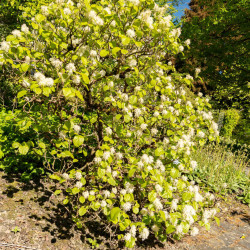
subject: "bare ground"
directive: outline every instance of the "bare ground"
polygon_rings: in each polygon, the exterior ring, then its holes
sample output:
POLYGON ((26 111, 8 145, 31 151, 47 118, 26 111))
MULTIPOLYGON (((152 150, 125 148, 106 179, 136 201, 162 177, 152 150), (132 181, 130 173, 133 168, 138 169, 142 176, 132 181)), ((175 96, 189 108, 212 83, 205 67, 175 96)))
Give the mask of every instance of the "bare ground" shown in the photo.
MULTIPOLYGON (((90 247, 84 243, 84 239, 71 221, 70 216, 64 208, 57 204, 57 198, 50 192, 44 188, 44 185, 38 182, 36 183, 23 184, 16 181, 17 180, 0 171, 0 249, 43 249, 63 250, 74 249, 90 249, 90 247)), ((236 249, 241 250, 250 249, 250 208, 232 199, 226 202, 222 201, 221 206, 222 210, 221 215, 221 223, 219 227, 214 222, 209 233, 205 229, 201 229, 200 234, 195 237, 187 236, 182 240, 178 242, 171 241, 161 245, 145 245, 139 249, 191 249, 189 250, 202 249, 206 250, 213 249, 236 249)))

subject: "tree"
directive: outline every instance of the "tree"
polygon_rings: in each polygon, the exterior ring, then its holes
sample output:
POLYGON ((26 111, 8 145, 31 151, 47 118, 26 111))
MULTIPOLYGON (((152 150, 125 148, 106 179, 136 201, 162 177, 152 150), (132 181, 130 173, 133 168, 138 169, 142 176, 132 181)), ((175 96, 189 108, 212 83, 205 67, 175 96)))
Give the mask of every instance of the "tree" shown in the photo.
MULTIPOLYGON (((21 89, 17 95, 17 107, 12 114, 7 114, 4 120, 12 122, 12 131, 26 135, 16 137, 11 149, 6 147, 11 143, 7 134, 2 134, 1 157, 6 157, 12 149, 17 157, 27 155, 31 160, 35 159, 51 173, 51 178, 59 181, 59 188, 54 194, 62 194, 62 203, 72 208, 72 219, 79 228, 84 227, 86 234, 94 237, 89 224, 95 224, 103 232, 124 240, 127 247, 133 247, 137 241, 146 240, 151 234, 159 240, 164 241, 170 233, 177 239, 186 233, 197 234, 197 228, 193 227, 194 221, 199 220, 201 225, 209 227, 209 220, 215 216, 216 209, 206 209, 213 203, 211 194, 201 195, 198 186, 191 185, 185 175, 198 164, 190 158, 191 151, 195 150, 197 144, 204 144, 208 139, 212 141, 218 136, 217 125, 213 122, 208 99, 198 97, 192 101, 186 97, 185 86, 191 83, 190 76, 178 73, 173 66, 165 64, 166 53, 174 55, 183 52, 184 48, 178 37, 179 31, 174 25, 168 12, 168 6, 158 6, 153 0, 107 1, 81 1, 75 4, 71 1, 58 0, 48 5, 41 6, 41 12, 27 8, 23 15, 28 23, 21 26, 21 30, 14 30, 1 44, 0 62, 2 69, 12 72, 15 84, 21 89)), ((96 246, 96 241, 91 239, 92 244, 96 246)))
POLYGON ((201 89, 206 92, 212 92, 213 98, 217 100, 218 106, 226 108, 234 106, 239 109, 247 108, 249 84, 249 31, 248 27, 249 19, 249 6, 245 0, 231 0, 227 1, 219 0, 214 1, 200 0, 192 0, 190 3, 190 10, 186 10, 182 30, 182 37, 185 41, 192 33, 192 38, 190 51, 186 55, 188 59, 184 65, 183 70, 186 71, 195 72, 195 68, 202 68, 200 76, 203 78, 204 82, 200 81, 196 82, 195 87, 197 91, 201 89))

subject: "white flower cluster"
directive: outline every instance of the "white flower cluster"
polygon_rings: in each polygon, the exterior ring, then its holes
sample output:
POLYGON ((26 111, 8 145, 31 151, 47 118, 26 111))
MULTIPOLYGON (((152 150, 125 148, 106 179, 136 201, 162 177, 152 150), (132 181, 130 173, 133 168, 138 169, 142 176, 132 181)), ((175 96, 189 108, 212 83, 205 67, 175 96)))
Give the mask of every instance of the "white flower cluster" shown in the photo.
POLYGON ((103 24, 104 26, 104 22, 102 18, 100 18, 94 10, 90 10, 88 14, 89 19, 91 20, 93 24, 102 26, 103 24))
POLYGON ((39 83, 37 84, 41 86, 52 87, 54 84, 54 80, 52 78, 48 78, 44 76, 41 72, 36 72, 34 75, 35 80, 39 83))

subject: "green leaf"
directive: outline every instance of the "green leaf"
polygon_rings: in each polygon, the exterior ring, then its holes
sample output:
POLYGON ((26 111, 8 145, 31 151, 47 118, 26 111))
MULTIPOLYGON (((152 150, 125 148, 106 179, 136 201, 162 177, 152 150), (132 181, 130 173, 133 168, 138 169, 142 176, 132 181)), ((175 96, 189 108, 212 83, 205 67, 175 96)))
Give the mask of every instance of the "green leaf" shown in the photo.
POLYGON ((18 148, 20 145, 20 143, 16 142, 15 141, 12 145, 13 148, 18 148))
POLYGON ((102 178, 105 174, 105 169, 103 169, 99 167, 98 170, 98 177, 102 178))
POLYGON ((157 195, 158 194, 154 191, 152 191, 148 194, 148 198, 150 202, 152 202, 156 199, 157 195))
POLYGON ((53 193, 56 195, 60 194, 62 191, 61 190, 57 190, 53 193))
POLYGON ((85 199, 82 195, 79 199, 80 204, 81 203, 84 203, 85 201, 85 199))
POLYGON ((136 104, 137 102, 137 96, 133 95, 131 97, 130 95, 129 102, 132 104, 136 104))
POLYGON ((76 187, 75 186, 72 190, 72 194, 76 194, 80 192, 80 190, 76 187))
POLYGON ((24 90, 19 92, 18 91, 17 98, 21 98, 23 96, 27 94, 27 92, 28 91, 24 90))
POLYGON ((68 204, 69 200, 67 198, 63 200, 63 204, 65 205, 68 204))
POLYGON ((63 88, 63 93, 66 98, 70 98, 75 96, 75 92, 71 90, 73 89, 71 88, 63 88))
POLYGON ((122 210, 118 207, 115 207, 113 208, 112 209, 110 215, 110 217, 111 221, 115 223, 116 225, 118 220, 119 222, 121 211, 122 210))
POLYGON ((109 53, 109 51, 105 50, 101 50, 100 55, 102 57, 106 57, 109 53))
POLYGON ((122 50, 118 47, 116 47, 112 49, 112 54, 116 55, 118 51, 122 50))
POLYGON ((41 14, 37 14, 35 17, 36 21, 39 23, 45 20, 46 19, 45 16, 44 16, 41 14))
POLYGON ((127 54, 128 52, 128 50, 122 49, 121 52, 123 54, 127 54))
POLYGON ((124 117, 124 121, 127 123, 131 121, 131 117, 129 115, 125 115, 124 117))
POLYGON ((87 211, 86 207, 82 206, 78 211, 80 216, 83 216, 87 211))
POLYGON ((30 67, 29 64, 25 63, 22 63, 21 66, 22 71, 24 72, 28 71, 29 67, 30 67))
POLYGON ((157 148, 155 151, 155 156, 159 156, 163 155, 165 151, 164 150, 163 148, 157 148))
POLYGON ((182 197, 183 201, 187 201, 191 200, 192 196, 192 194, 187 192, 184 192, 182 195, 182 197))
POLYGON ((220 219, 218 217, 214 217, 215 220, 218 226, 220 226, 220 219))
POLYGON ((20 154, 25 155, 27 154, 29 150, 29 146, 25 144, 25 145, 18 146, 20 147, 18 149, 20 154))
POLYGON ((75 147, 78 147, 82 145, 84 141, 84 137, 79 135, 77 136, 75 136, 73 140, 73 143, 75 147))
POLYGON ((90 81, 88 75, 84 73, 81 74, 83 81, 87 84, 89 84, 90 81))
POLYGON ((112 186, 116 186, 116 181, 112 178, 114 177, 110 177, 109 179, 108 177, 108 183, 112 185, 112 186))

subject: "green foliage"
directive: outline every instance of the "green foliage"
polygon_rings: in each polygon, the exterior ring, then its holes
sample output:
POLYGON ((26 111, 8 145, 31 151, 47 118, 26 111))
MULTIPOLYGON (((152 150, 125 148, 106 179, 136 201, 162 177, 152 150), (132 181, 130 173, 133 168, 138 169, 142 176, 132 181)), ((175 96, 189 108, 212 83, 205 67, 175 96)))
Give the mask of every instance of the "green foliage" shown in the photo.
POLYGON ((198 165, 196 169, 192 173, 189 177, 192 180, 196 181, 201 186, 206 189, 207 188, 212 191, 218 194, 225 195, 235 193, 240 200, 245 203, 250 204, 250 178, 248 153, 247 149, 241 148, 237 151, 232 147, 228 147, 227 145, 211 144, 198 149, 193 156, 193 158, 197 161, 198 165))
POLYGON ((171 9, 167 6, 160 7, 152 0, 122 1, 81 1, 76 5, 69 0, 66 4, 63 0, 41 7, 40 11, 26 7, 23 15, 27 24, 22 24, 21 30, 14 30, 0 45, 0 68, 12 74, 18 91, 13 112, 2 111, 1 148, 4 168, 16 168, 32 178, 32 174, 43 173, 45 169, 51 173, 50 177, 56 182, 55 193, 61 201, 72 212, 72 219, 78 228, 84 229, 86 234, 91 236, 90 243, 94 246, 98 246, 95 236, 91 234, 89 224, 95 222, 95 226, 111 238, 125 241, 124 246, 132 248, 138 242, 145 240, 151 235, 161 241, 166 241, 169 234, 177 239, 188 233, 196 234, 197 230, 193 225, 196 220, 208 229, 217 211, 209 208, 214 205, 208 194, 205 198, 197 186, 191 185, 187 180, 187 176, 196 166, 190 155, 198 145, 204 145, 208 139, 213 142, 218 136, 217 124, 213 120, 208 99, 199 96, 190 101, 186 96, 185 86, 193 83, 190 75, 178 73, 172 65, 165 64, 165 54, 174 56, 183 52, 184 48, 177 35, 179 31, 171 20, 171 9))
POLYGON ((224 114, 224 118, 223 125, 221 131, 221 135, 227 138, 229 138, 231 137, 233 132, 239 121, 240 117, 239 113, 238 111, 234 109, 229 109, 231 110, 226 110, 224 114))
POLYGON ((242 111, 244 118, 249 120, 249 114, 246 115, 249 109, 249 34, 248 26, 249 18, 249 4, 244 0, 233 0, 227 1, 219 0, 211 2, 210 0, 192 0, 191 10, 187 12, 183 21, 182 32, 181 36, 183 40, 187 39, 192 34, 190 49, 186 54, 187 61, 180 62, 182 70, 189 72, 195 72, 196 67, 201 69, 200 77, 204 80, 195 81, 196 90, 202 87, 203 91, 210 94, 215 101, 214 108, 227 109, 234 108, 242 111))

